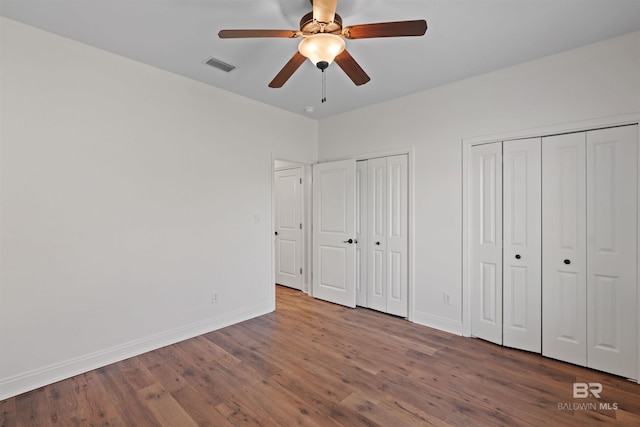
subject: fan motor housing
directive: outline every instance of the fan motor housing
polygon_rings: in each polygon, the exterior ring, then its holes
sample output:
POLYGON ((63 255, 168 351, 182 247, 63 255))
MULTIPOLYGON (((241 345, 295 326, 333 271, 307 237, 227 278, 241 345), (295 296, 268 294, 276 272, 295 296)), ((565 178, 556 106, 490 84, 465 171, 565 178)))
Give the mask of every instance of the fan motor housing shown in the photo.
POLYGON ((303 33, 312 34, 316 34, 321 32, 328 33, 335 33, 339 34, 342 29, 342 19, 339 14, 335 14, 333 22, 327 23, 321 23, 313 19, 313 12, 310 12, 302 17, 300 24, 300 29, 303 33))

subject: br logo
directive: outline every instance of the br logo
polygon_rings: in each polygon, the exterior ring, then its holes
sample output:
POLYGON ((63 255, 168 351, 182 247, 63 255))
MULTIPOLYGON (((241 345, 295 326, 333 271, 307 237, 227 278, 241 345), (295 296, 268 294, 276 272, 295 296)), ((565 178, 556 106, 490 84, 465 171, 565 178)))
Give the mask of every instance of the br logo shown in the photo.
POLYGON ((573 398, 586 398, 591 395, 596 398, 600 399, 600 394, 603 389, 602 383, 573 383, 573 398))

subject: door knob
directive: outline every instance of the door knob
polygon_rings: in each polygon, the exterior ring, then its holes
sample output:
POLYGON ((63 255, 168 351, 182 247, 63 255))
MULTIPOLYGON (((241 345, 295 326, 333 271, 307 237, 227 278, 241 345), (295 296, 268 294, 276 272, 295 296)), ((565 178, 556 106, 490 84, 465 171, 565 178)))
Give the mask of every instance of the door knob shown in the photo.
POLYGON ((349 240, 343 242, 343 243, 347 243, 350 244, 354 243, 353 239, 349 239, 349 240))
POLYGON ((275 230, 275 235, 278 236, 278 232, 276 231, 275 230))
POLYGON ((562 262, 565 262, 563 263, 567 265, 571 264, 571 261, 568 259, 566 259, 562 262))
POLYGON ((374 244, 379 245, 380 245, 380 242, 379 241, 374 244))
POLYGON ((517 254, 515 256, 516 259, 521 259, 521 255, 517 254))

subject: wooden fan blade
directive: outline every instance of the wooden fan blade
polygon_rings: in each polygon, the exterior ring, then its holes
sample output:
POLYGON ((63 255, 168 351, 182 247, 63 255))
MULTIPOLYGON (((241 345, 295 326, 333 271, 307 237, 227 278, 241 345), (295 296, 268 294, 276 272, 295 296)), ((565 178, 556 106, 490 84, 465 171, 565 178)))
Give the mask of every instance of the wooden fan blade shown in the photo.
POLYGON ((218 36, 223 39, 228 38, 295 38, 299 36, 299 32, 291 30, 275 30, 247 29, 249 30, 241 29, 233 29, 229 30, 223 30, 219 31, 218 36))
POLYGON ((333 22, 335 16, 337 5, 337 0, 312 0, 313 10, 313 18, 319 22, 328 23, 333 22))
POLYGON ((345 50, 335 58, 335 61, 340 67, 354 83, 358 86, 362 85, 370 81, 370 77, 366 73, 355 60, 348 52, 349 51, 345 50))
POLYGON ((425 20, 415 20, 411 21, 386 22, 350 26, 343 29, 343 36, 348 39, 378 38, 385 37, 421 36, 425 34, 427 29, 427 24, 425 20))
POLYGON ((293 56, 269 84, 268 86, 272 88, 279 88, 283 86, 293 74, 301 65, 307 58, 298 52, 296 52, 293 56))

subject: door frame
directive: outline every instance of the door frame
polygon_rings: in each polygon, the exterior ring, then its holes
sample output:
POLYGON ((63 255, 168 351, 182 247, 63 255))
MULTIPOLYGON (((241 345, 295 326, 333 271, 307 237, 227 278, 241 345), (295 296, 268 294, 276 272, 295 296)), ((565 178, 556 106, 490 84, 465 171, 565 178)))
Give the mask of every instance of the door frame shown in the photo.
POLYGON ((407 247, 408 274, 407 278, 408 284, 407 294, 408 304, 408 311, 407 320, 414 322, 414 303, 415 299, 414 295, 415 291, 414 286, 415 271, 414 266, 415 243, 414 234, 414 193, 415 189, 414 182, 414 166, 415 150, 414 146, 403 147, 386 149, 356 154, 349 156, 334 158, 323 158, 317 162, 320 163, 350 159, 357 161, 373 159, 373 158, 386 157, 400 155, 407 155, 408 193, 408 208, 407 212, 408 216, 407 247))
MULTIPOLYGON (((462 146, 462 255, 461 259, 462 265, 462 336, 471 337, 471 302, 470 297, 471 269, 468 264, 470 259, 470 252, 472 245, 470 239, 471 220, 469 211, 471 199, 470 183, 472 178, 468 172, 470 166, 472 146, 502 141, 549 136, 567 133, 579 132, 611 127, 636 124, 640 126, 640 112, 627 114, 612 116, 568 123, 551 125, 476 137, 463 138, 461 142, 462 146)), ((640 379, 640 315, 637 315, 638 333, 638 376, 640 379)), ((638 211, 640 214, 640 173, 638 173, 638 211)), ((637 238, 640 243, 640 215, 639 213, 637 238)), ((637 293, 638 307, 640 307, 640 284, 637 293)), ((640 150, 638 150, 637 166, 640 171, 640 150)), ((638 270, 640 270, 640 250, 638 252, 638 270)), ((639 132, 638 142, 640 146, 640 130, 639 132)))

